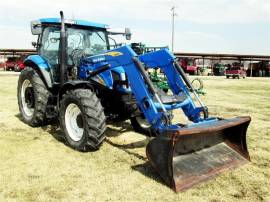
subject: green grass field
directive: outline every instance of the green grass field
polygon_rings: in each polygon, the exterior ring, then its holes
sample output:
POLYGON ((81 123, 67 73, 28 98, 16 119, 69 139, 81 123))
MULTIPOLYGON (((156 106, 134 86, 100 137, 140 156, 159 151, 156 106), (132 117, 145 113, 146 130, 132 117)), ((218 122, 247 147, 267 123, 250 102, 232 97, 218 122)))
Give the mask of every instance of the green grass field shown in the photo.
MULTIPOLYGON (((56 126, 48 126, 40 128, 31 128, 19 120, 16 91, 18 77, 14 75, 7 75, 0 71, 0 201, 270 201, 270 104, 270 78, 226 79, 222 77, 202 77, 207 94, 202 98, 209 108, 210 114, 216 116, 230 117, 244 115, 250 115, 252 120, 247 137, 248 146, 252 162, 234 171, 225 173, 214 179, 192 188, 185 192, 176 194, 165 185, 147 161, 145 153, 145 146, 149 140, 143 136, 132 131, 129 122, 113 125, 109 125, 106 133, 107 139, 102 146, 99 151, 83 153, 72 150, 63 143, 60 129, 56 126)), ((180 118, 180 113, 176 113, 175 119, 180 118)))

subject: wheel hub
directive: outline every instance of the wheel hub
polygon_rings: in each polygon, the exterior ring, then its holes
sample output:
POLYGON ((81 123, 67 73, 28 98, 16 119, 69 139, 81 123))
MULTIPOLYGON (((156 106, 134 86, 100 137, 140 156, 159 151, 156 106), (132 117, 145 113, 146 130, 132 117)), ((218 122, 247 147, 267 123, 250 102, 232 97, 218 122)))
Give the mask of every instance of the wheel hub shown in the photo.
POLYGON ((83 118, 81 114, 81 113, 77 116, 76 121, 79 128, 83 128, 83 118))
POLYGON ((25 91, 25 101, 27 105, 29 108, 33 108, 34 106, 35 101, 34 96, 34 92, 33 87, 27 87, 25 91))

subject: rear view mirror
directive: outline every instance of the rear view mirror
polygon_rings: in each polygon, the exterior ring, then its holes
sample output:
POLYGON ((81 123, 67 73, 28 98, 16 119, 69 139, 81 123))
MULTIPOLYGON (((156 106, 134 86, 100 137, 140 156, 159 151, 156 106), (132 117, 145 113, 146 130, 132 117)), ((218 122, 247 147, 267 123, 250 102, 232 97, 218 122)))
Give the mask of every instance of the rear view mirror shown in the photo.
POLYGON ((126 40, 131 40, 131 33, 130 28, 125 28, 125 32, 126 40))
POLYGON ((131 40, 131 32, 129 28, 125 28, 125 29, 124 31, 121 27, 120 29, 114 28, 115 29, 109 28, 111 29, 107 29, 108 34, 111 35, 121 35, 125 36, 126 40, 131 40))
POLYGON ((42 33, 42 30, 40 21, 31 21, 30 27, 31 25, 31 31, 33 35, 38 35, 42 33))
POLYGON ((37 45, 37 42, 32 42, 32 45, 35 49, 37 45))

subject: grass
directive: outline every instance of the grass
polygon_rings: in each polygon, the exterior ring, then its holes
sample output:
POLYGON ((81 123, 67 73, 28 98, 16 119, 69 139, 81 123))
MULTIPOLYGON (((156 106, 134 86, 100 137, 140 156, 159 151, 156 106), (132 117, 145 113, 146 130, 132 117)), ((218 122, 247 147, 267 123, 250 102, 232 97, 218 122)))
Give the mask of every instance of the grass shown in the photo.
MULTIPOLYGON (((270 201, 270 126, 269 122, 270 112, 270 78, 227 79, 220 77, 202 77, 207 94, 202 98, 209 108, 210 114, 216 116, 229 117, 243 115, 249 115, 253 118, 248 131, 248 146, 252 162, 234 171, 225 173, 214 179, 199 185, 185 192, 176 194, 167 187, 148 163, 145 154, 145 146, 149 140, 143 136, 132 131, 129 122, 109 126, 107 133, 107 139, 99 151, 83 153, 75 151, 66 146, 61 139, 61 130, 56 126, 49 126, 37 128, 32 128, 26 125, 19 120, 16 94, 17 76, 0 73, 0 201, 140 201, 270 201)), ((176 113, 176 119, 180 117, 180 113, 176 113)))

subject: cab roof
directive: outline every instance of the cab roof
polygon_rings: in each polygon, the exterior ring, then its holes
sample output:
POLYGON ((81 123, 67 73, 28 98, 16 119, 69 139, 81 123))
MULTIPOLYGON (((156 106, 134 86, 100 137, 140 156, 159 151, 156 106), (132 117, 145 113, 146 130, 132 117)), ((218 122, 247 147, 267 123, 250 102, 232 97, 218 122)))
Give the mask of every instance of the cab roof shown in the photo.
MULTIPOLYGON (((65 20, 65 23, 88 27, 101 28, 105 29, 108 28, 108 25, 104 24, 97 23, 83 20, 65 20)), ((38 20, 42 23, 55 24, 60 24, 61 22, 60 18, 42 18, 38 20)))

